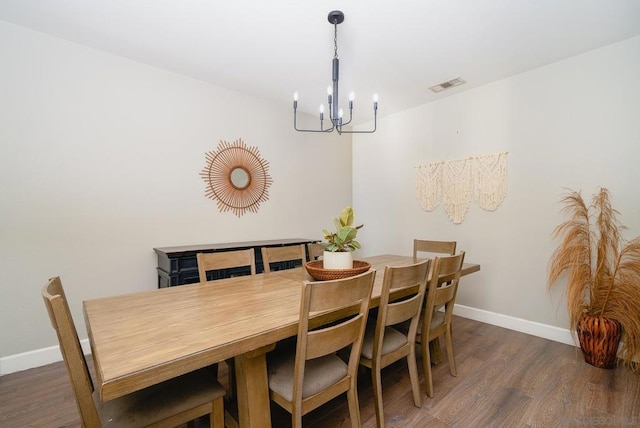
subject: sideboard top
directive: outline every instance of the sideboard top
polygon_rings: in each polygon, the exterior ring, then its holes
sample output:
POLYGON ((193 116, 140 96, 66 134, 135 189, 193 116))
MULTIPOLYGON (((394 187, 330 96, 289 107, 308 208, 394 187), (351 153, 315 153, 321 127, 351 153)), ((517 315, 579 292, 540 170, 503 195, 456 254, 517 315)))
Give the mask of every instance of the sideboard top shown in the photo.
POLYGON ((271 240, 253 241, 229 243, 204 244, 180 246, 164 247, 152 248, 156 253, 161 254, 179 253, 196 252, 206 250, 216 250, 234 248, 253 247, 257 247, 273 245, 290 245, 318 241, 318 239, 312 239, 292 238, 290 239, 279 239, 271 240))

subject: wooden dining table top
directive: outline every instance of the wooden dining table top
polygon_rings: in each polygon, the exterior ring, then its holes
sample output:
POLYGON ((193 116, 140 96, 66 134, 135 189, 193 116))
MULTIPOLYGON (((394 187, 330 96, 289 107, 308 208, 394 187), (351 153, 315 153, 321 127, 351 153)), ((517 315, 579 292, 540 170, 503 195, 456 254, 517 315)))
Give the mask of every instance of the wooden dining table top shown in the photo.
MULTIPOLYGON (((297 334, 302 281, 311 279, 302 267, 251 276, 243 276, 195 284, 184 285, 110 297, 93 299, 84 302, 84 314, 92 352, 99 393, 102 400, 110 400, 206 366, 265 347, 297 334)), ((390 255, 362 258, 377 271, 372 297, 372 307, 378 305, 382 286, 382 279, 385 265, 413 264, 413 257, 390 255)), ((478 271, 481 266, 465 262, 462 275, 478 271)))

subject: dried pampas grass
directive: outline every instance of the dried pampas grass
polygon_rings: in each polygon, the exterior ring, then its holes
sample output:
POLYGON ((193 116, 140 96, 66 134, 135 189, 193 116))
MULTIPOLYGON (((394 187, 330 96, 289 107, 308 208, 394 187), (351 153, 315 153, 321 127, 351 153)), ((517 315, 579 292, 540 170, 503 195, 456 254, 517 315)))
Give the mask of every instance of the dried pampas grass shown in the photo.
POLYGON ((552 255, 549 264, 547 285, 550 289, 565 274, 567 281, 567 306, 571 328, 575 331, 579 320, 583 314, 608 317, 619 321, 623 328, 623 345, 619 356, 624 364, 636 371, 640 371, 640 301, 640 236, 625 242, 620 235, 620 230, 624 228, 617 220, 618 212, 611 206, 609 191, 603 187, 594 197, 591 204, 587 207, 579 192, 571 191, 561 199, 562 211, 569 218, 556 227, 552 235, 554 239, 560 239, 560 243, 552 255))

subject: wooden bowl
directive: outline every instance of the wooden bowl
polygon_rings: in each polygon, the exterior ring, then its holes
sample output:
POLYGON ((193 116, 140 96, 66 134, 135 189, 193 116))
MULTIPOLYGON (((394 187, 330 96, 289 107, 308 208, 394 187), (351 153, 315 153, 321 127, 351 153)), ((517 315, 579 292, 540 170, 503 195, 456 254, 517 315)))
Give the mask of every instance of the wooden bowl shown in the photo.
POLYGON ((311 277, 318 281, 325 281, 345 278, 357 275, 368 271, 371 267, 370 263, 363 261, 353 260, 353 269, 323 269, 323 260, 320 260, 307 262, 304 266, 311 277))

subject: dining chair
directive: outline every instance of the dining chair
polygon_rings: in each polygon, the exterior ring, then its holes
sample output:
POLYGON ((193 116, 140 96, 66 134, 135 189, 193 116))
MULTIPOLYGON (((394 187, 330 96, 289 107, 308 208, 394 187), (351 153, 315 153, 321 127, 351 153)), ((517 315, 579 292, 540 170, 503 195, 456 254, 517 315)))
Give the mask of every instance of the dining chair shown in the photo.
POLYGON ((322 244, 318 243, 307 243, 307 250, 309 257, 309 261, 312 261, 319 260, 322 258, 325 248, 322 244))
POLYGON ((294 262, 299 260, 302 266, 306 261, 306 252, 304 243, 297 245, 293 245, 273 247, 262 247, 261 250, 264 267, 264 272, 267 273, 271 272, 271 264, 279 262, 294 262))
MULTIPOLYGON (((245 267, 250 267, 250 275, 256 275, 255 258, 255 250, 251 248, 243 250, 239 250, 203 253, 198 253, 196 256, 200 282, 207 282, 207 272, 214 270, 245 267)), ((235 387, 236 381, 234 359, 230 358, 225 360, 228 376, 227 399, 235 399, 236 395, 236 391, 235 387)), ((211 367, 216 380, 218 375, 218 367, 216 363, 211 367)))
POLYGON ((423 303, 431 259, 426 259, 415 264, 403 266, 385 266, 380 302, 375 323, 370 319, 366 329, 360 360, 360 364, 371 369, 377 427, 384 428, 384 421, 381 375, 381 369, 401 359, 406 358, 408 366, 415 407, 420 408, 422 404, 416 360, 415 341, 423 303), (405 333, 393 327, 394 325, 409 322, 409 330, 405 333))
POLYGON ((435 254, 443 254, 454 255, 456 250, 457 241, 442 241, 426 240, 414 239, 413 244, 413 257, 416 261, 418 252, 423 252, 435 254))
POLYGON ((95 391, 87 363, 80 344, 75 326, 62 285, 59 277, 54 277, 43 287, 41 293, 48 311, 51 323, 57 334, 61 352, 71 381, 83 427, 157 427, 176 426, 186 423, 202 416, 209 415, 209 427, 224 427, 224 388, 212 379, 207 369, 198 370, 127 395, 103 402, 95 391))
POLYGON ((304 281, 301 299, 296 348, 295 352, 273 352, 268 357, 270 399, 292 414, 292 428, 302 428, 302 416, 343 393, 347 393, 349 412, 352 427, 360 427, 360 416, 357 392, 357 371, 375 274, 374 269, 358 275, 338 280, 315 282, 304 281), (345 362, 336 353, 349 350, 345 362))
POLYGON ((244 267, 249 267, 251 275, 256 275, 255 258, 255 253, 253 248, 243 250, 225 251, 205 253, 200 253, 196 254, 199 277, 200 282, 207 282, 207 272, 215 270, 244 267))
MULTIPOLYGON (((439 254, 454 255, 456 250, 457 242, 455 241, 444 241, 430 240, 414 239, 413 248, 413 256, 414 262, 418 260, 418 253, 427 253, 426 256, 431 259, 439 254)), ((441 350, 439 341, 434 341, 431 345, 435 357, 434 359, 436 363, 440 361, 441 350)), ((433 269, 433 263, 431 267, 433 269)))
POLYGON ((442 335, 445 339, 445 343, 451 374, 457 376, 452 336, 452 318, 454 305, 465 255, 464 251, 454 256, 436 257, 433 262, 432 271, 427 293, 425 298, 426 302, 422 322, 421 330, 416 339, 421 343, 421 348, 427 395, 433 398, 433 380, 431 366, 431 354, 428 344, 432 341, 439 340, 442 335))

